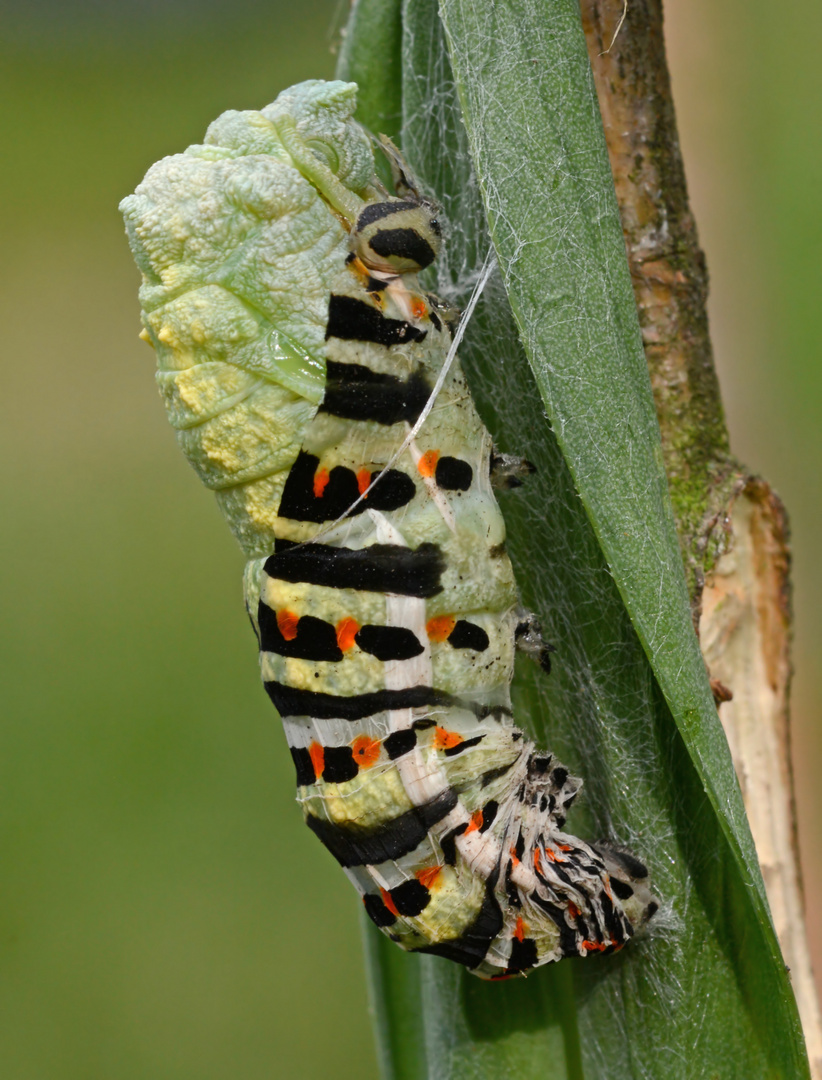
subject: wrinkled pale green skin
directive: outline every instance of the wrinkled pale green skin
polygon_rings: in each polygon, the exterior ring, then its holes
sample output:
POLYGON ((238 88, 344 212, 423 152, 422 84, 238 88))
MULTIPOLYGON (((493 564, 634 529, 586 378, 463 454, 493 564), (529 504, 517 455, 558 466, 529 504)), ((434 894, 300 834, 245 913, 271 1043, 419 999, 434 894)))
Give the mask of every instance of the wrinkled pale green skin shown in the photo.
POLYGON ((347 225, 365 201, 374 198, 371 142, 352 117, 356 102, 356 84, 313 80, 292 87, 261 111, 227 111, 208 127, 204 142, 152 165, 136 192, 121 202, 131 249, 144 278, 140 291, 144 338, 154 346, 158 363, 157 381, 180 446, 205 484, 213 489, 234 533, 248 557, 268 554, 273 546, 273 525, 279 500, 276 478, 286 475, 325 389, 325 328, 331 283, 347 256, 347 225))

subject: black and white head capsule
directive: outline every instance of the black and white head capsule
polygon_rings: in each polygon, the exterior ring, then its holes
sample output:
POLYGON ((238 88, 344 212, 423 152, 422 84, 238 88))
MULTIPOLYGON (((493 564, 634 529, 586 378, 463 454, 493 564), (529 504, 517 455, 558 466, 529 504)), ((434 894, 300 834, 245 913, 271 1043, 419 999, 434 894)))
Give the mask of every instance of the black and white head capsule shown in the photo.
POLYGON ((392 274, 415 273, 429 266, 439 254, 441 243, 441 231, 434 205, 423 199, 406 199, 372 203, 362 210, 351 233, 350 248, 369 269, 392 274))

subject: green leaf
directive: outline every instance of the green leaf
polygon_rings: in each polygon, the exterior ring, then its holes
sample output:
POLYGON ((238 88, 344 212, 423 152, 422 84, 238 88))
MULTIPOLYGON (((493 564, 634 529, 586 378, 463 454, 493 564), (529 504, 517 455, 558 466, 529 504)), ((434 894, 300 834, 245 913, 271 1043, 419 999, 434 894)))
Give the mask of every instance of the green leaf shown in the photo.
MULTIPOLYGON (((582 836, 616 838, 648 862, 662 907, 646 935, 617 956, 565 961, 522 982, 487 985, 438 958, 395 957, 382 944, 370 953, 379 995, 387 1001, 379 1031, 387 1075, 398 1077, 803 1077, 809 1073, 793 997, 769 918, 764 890, 735 775, 694 633, 612 182, 578 10, 574 0, 442 0, 447 42, 433 0, 408 0, 403 9, 402 144, 410 163, 443 206, 450 230, 436 288, 464 305, 491 238, 505 279, 490 286, 472 321, 461 356, 483 417, 501 449, 525 454, 539 469, 525 491, 507 495, 503 505, 522 594, 559 650, 550 680, 523 665, 514 683, 516 718, 587 781, 568 828, 582 836)), ((382 78, 398 81, 399 72, 385 63, 382 78)), ((359 114, 367 125, 379 118, 367 109, 359 114)))

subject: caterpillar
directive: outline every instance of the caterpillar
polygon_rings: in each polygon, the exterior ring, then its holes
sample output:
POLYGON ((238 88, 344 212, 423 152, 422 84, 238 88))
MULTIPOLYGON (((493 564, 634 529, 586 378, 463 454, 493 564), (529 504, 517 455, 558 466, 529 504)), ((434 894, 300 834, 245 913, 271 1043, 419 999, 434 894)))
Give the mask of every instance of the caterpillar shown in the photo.
POLYGON ((443 241, 435 206, 420 193, 399 153, 385 140, 396 191, 388 192, 376 177, 372 141, 354 119, 356 84, 313 80, 291 87, 261 111, 225 112, 208 129, 204 143, 160 161, 120 206, 141 275, 142 335, 157 351, 159 389, 183 451, 217 499, 247 559, 245 601, 258 640, 263 684, 283 721, 306 823, 344 867, 373 922, 404 949, 450 958, 484 979, 509 978, 559 958, 617 951, 656 911, 645 865, 615 844, 587 843, 562 830, 582 782, 514 725, 509 690, 517 647, 550 666, 537 621, 520 604, 493 486, 517 485, 530 466, 493 450, 457 361, 447 366, 459 314, 420 286, 417 274, 435 261, 443 241))

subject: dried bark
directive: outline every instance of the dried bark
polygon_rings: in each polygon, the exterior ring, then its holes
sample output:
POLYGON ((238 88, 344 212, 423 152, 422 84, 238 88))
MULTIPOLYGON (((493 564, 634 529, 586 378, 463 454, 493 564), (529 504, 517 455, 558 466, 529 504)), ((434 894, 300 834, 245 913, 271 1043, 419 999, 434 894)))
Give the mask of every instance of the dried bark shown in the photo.
POLYGON ((822 1079, 822 1026, 806 942, 794 808, 788 712, 791 620, 787 518, 783 505, 765 481, 755 477, 731 455, 711 346, 706 309, 708 277, 688 199, 664 46, 661 0, 631 0, 624 24, 613 39, 623 13, 623 0, 581 0, 582 17, 605 131, 662 438, 664 456, 692 602, 693 613, 744 798, 783 955, 790 968, 814 1077, 822 1079))

